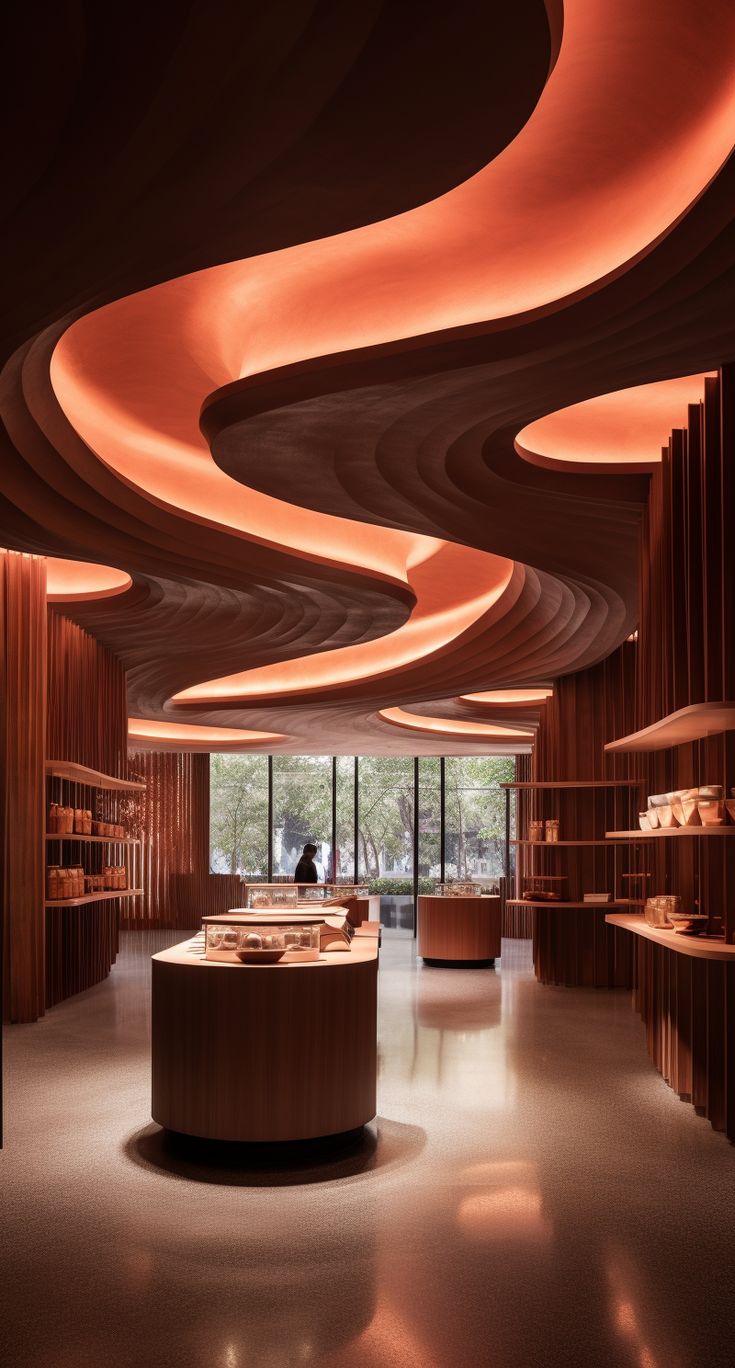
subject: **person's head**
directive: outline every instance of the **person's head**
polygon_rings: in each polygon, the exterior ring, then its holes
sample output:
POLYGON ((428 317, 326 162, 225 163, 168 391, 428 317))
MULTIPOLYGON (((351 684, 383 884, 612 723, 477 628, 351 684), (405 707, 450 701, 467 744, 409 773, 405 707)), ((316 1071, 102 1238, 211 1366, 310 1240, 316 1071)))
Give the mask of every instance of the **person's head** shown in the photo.
POLYGON ((306 843, 303 848, 303 856, 313 860, 317 852, 317 846, 311 843, 306 843))

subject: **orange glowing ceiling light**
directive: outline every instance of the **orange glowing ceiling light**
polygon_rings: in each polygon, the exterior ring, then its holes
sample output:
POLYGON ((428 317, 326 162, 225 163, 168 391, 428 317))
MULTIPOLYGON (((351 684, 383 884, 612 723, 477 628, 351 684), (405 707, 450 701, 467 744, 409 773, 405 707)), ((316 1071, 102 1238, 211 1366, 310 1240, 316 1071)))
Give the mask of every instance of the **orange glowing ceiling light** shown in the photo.
POLYGON ((379 710, 378 716, 387 722, 413 731, 435 733, 459 739, 468 739, 497 741, 532 741, 535 732, 529 729, 518 729, 497 725, 464 721, 460 719, 432 717, 415 714, 398 707, 379 710))
POLYGON ((573 470, 586 469, 622 473, 640 468, 648 470, 660 461, 661 446, 667 442, 672 427, 685 427, 687 423, 687 405, 701 402, 706 375, 700 374, 638 386, 601 395, 556 411, 526 426, 515 438, 516 450, 532 463, 573 470))
POLYGON ((143 749, 164 749, 214 751, 261 747, 269 743, 286 741, 287 737, 282 734, 234 728, 177 723, 130 717, 128 721, 128 741, 143 749))
POLYGON ((553 693, 553 688, 516 688, 502 689, 464 694, 460 696, 460 700, 467 703, 488 704, 515 706, 545 702, 553 693))
POLYGON ((123 593, 132 586, 132 580, 129 574, 114 567, 93 563, 49 557, 47 561, 47 598, 53 602, 69 602, 90 601, 123 593))

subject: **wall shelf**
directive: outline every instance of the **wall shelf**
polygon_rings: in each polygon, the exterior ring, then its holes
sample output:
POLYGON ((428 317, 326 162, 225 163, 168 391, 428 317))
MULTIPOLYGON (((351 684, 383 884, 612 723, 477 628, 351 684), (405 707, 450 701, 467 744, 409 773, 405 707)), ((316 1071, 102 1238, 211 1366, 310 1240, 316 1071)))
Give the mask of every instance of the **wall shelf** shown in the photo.
POLYGON ((520 790, 564 789, 566 790, 600 788, 640 788, 643 780, 617 780, 561 781, 522 781, 500 784, 501 789, 520 790))
POLYGON ((88 834, 74 833, 45 833, 45 841, 50 842, 81 842, 114 845, 142 845, 140 838, 120 837, 106 837, 88 834))
POLYGON ((102 901, 107 901, 117 898, 125 898, 142 895, 145 890, 138 888, 129 889, 113 890, 90 893, 74 898, 50 900, 45 899, 45 908, 72 907, 102 901))
POLYGON ((683 826, 645 831, 640 830, 618 831, 610 831, 605 834, 608 841, 647 841, 661 839, 695 837, 735 837, 735 825, 707 826, 683 826))
POLYGON ((46 765, 46 776, 64 779, 77 784, 113 791, 121 791, 144 792, 146 788, 146 783, 122 779, 114 776, 110 776, 77 763, 60 760, 47 760, 46 765))
POLYGON ((678 933, 672 930, 650 926, 641 915, 620 915, 613 914, 606 917, 608 923, 620 929, 629 931, 672 951, 694 958, 733 962, 735 958, 735 945, 728 945, 722 937, 708 936, 691 936, 678 933))
POLYGON ((622 753, 654 751, 704 739, 735 728, 735 702, 724 701, 693 704, 673 712, 655 722, 648 727, 608 743, 604 746, 605 752, 622 753))
POLYGON ((619 907, 633 907, 642 908, 643 904, 640 900, 616 899, 606 902, 563 901, 549 900, 519 899, 509 899, 505 901, 507 906, 557 910, 576 909, 608 910, 619 907))
POLYGON ((603 847, 610 844, 610 839, 567 840, 549 841, 534 841, 514 838, 510 841, 511 845, 543 850, 554 849, 561 847, 603 847))

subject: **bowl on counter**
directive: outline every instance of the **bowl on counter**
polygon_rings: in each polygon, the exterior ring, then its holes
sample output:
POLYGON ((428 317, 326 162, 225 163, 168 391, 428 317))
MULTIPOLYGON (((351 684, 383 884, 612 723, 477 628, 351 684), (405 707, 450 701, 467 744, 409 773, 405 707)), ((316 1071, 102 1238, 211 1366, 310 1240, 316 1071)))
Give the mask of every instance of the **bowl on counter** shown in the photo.
POLYGON ((700 934, 706 929, 709 919, 708 914, 669 911, 668 919, 676 933, 696 936, 700 934))
POLYGON ((276 963, 282 958, 285 953, 285 947, 283 948, 265 948, 240 949, 236 952, 238 961, 244 964, 271 964, 276 963))

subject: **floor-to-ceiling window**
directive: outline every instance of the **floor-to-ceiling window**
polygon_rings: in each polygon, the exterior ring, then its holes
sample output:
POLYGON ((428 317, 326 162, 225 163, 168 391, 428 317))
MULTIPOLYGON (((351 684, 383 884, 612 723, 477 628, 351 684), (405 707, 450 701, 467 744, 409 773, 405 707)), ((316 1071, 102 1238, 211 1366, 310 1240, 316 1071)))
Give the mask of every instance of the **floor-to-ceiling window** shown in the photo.
POLYGON ((370 883, 371 891, 381 894, 381 921, 390 928, 413 934, 414 918, 414 758, 403 756, 359 757, 358 766, 358 826, 357 833, 359 878, 370 883))
POLYGON ((411 935, 415 924, 415 894, 430 891, 438 879, 495 879, 503 873, 506 830, 506 803, 501 784, 515 778, 514 756, 427 757, 389 756, 385 757, 226 755, 211 756, 211 867, 215 872, 240 873, 252 881, 291 879, 304 843, 315 843, 318 874, 324 882, 365 882, 381 899, 381 919, 390 932, 411 935))
POLYGON ((269 757, 264 755, 214 754, 210 757, 210 864, 213 872, 241 874, 254 881, 265 881, 268 876, 268 777, 269 757))
POLYGON ((479 878, 495 878, 503 874, 506 816, 505 795, 499 784, 514 779, 514 762, 511 758, 496 756, 470 756, 466 757, 446 757, 445 764, 445 875, 447 879, 465 880, 479 878))
POLYGON ((309 841, 317 847, 315 861, 320 882, 327 882, 331 876, 332 838, 332 757, 275 755, 272 760, 273 806, 273 842, 272 865, 274 880, 291 879, 304 845, 309 841))
POLYGON ((335 882, 344 883, 354 882, 356 876, 355 861, 356 850, 355 839, 355 784, 356 762, 354 757, 340 756, 335 758, 335 837, 334 868, 331 876, 335 882))

